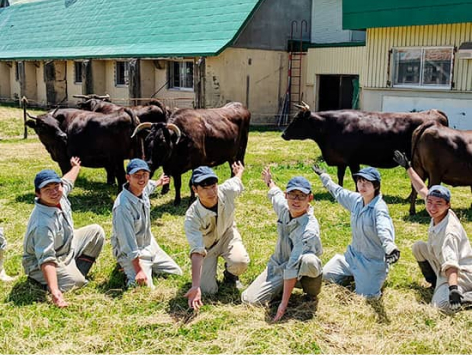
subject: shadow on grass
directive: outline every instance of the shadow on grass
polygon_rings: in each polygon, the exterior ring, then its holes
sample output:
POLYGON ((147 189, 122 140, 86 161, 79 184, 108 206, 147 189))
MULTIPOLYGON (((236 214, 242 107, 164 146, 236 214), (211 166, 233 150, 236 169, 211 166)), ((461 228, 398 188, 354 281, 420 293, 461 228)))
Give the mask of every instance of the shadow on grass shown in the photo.
POLYGON ((109 277, 108 280, 98 285, 97 288, 99 291, 110 297, 114 299, 117 298, 122 298, 123 294, 127 288, 126 285, 126 277, 124 273, 118 264, 116 264, 109 277))
MULTIPOLYGON (((175 297, 168 302, 167 312, 175 321, 183 324, 187 324, 191 321, 198 315, 199 311, 195 311, 188 307, 188 299, 184 296, 191 287, 191 283, 187 282, 179 288, 175 297)), ((241 303, 240 291, 234 287, 222 283, 218 283, 218 293, 212 295, 204 294, 202 295, 203 309, 208 306, 214 306, 220 304, 232 304, 236 305, 241 303)))
POLYGON ((383 298, 379 298, 381 299, 366 299, 366 303, 376 312, 377 318, 377 323, 382 324, 390 324, 391 322, 386 312, 383 300, 383 298))
POLYGON ((434 290, 432 287, 425 287, 421 285, 416 282, 413 282, 408 284, 404 287, 410 290, 414 290, 416 294, 416 298, 419 303, 430 304, 433 296, 434 290))
MULTIPOLYGON (((318 306, 318 299, 314 299, 306 295, 297 293, 293 293, 290 298, 287 309, 284 315, 278 323, 284 323, 290 320, 307 321, 311 319, 315 316, 318 306)), ((281 295, 269 303, 269 307, 266 308, 265 317, 265 321, 268 323, 273 323, 273 319, 277 313, 278 307, 281 301, 281 295)))
POLYGON ((150 214, 153 221, 161 217, 164 213, 168 213, 172 215, 179 215, 184 216, 190 204, 190 196, 187 197, 183 197, 179 206, 174 206, 173 199, 170 201, 161 205, 152 207, 150 214))
POLYGON ((33 304, 39 302, 47 302, 47 293, 45 289, 40 285, 28 279, 21 281, 16 283, 13 287, 9 295, 6 297, 5 302, 12 302, 16 306, 24 306, 33 304))

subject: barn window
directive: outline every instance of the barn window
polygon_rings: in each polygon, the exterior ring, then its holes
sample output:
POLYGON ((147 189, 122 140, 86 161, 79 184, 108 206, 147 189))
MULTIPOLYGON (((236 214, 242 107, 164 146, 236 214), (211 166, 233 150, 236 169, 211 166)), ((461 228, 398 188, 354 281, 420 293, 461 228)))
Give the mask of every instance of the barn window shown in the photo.
POLYGON ((185 90, 193 90, 193 62, 187 61, 180 62, 170 62, 169 69, 169 88, 185 90))
POLYGON ((19 81, 20 77, 20 73, 19 62, 15 62, 15 81, 19 81))
POLYGON ((393 71, 393 86, 398 87, 448 88, 452 86, 451 85, 453 62, 453 47, 417 47, 413 48, 394 48, 392 52, 393 56, 393 71))
POLYGON ((128 85, 128 83, 129 63, 124 61, 116 61, 115 74, 115 80, 116 86, 123 85, 128 85))
POLYGON ((81 84, 82 82, 82 62, 75 61, 74 64, 74 83, 77 84, 81 84))

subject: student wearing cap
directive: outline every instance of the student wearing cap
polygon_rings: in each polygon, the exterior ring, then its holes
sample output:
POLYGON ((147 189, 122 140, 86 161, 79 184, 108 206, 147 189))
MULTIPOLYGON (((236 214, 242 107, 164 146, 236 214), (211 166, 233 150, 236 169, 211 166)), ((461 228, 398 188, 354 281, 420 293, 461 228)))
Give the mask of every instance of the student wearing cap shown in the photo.
POLYGON ((57 306, 62 308, 68 306, 62 292, 67 291, 75 287, 81 287, 87 283, 86 277, 90 269, 102 250, 105 234, 102 228, 96 224, 86 226, 78 229, 74 229, 71 206, 67 197, 73 187, 80 170, 80 159, 73 156, 70 160, 72 169, 61 178, 52 170, 43 170, 38 173, 34 180, 36 198, 34 208, 30 216, 23 244, 24 252, 22 261, 25 272, 29 278, 47 287, 51 293, 53 302, 57 306))
POLYGON ((380 191, 381 177, 377 169, 369 166, 352 175, 355 179, 358 192, 353 192, 343 188, 332 181, 331 177, 322 169, 315 165, 313 169, 319 176, 324 186, 337 201, 351 213, 352 241, 343 255, 337 254, 324 266, 323 279, 342 285, 348 284, 353 280, 355 284, 355 292, 367 298, 378 299, 381 295, 381 289, 387 276, 390 265, 398 261, 401 253, 394 242, 395 235, 393 223, 386 204, 382 198, 380 191))
POLYGON ((126 170, 126 181, 122 190, 115 200, 113 208, 113 229, 111 239, 113 254, 123 269, 127 279, 127 286, 146 285, 153 289, 152 274, 165 273, 182 275, 182 271, 176 263, 157 243, 151 231, 150 204, 149 196, 160 186, 169 183, 169 178, 163 174, 157 181, 150 180, 150 170, 148 164, 140 159, 132 159, 128 164, 126 170))
POLYGON ((271 301, 278 296, 283 296, 273 321, 279 321, 285 313, 294 287, 301 287, 311 301, 315 301, 321 289, 322 275, 322 264, 320 258, 322 251, 320 237, 319 224, 313 213, 313 208, 309 205, 313 198, 311 186, 308 180, 300 176, 294 177, 288 182, 285 193, 272 180, 270 170, 267 166, 262 173, 262 179, 269 188, 268 197, 272 204, 277 216, 277 228, 278 238, 275 250, 268 262, 266 268, 242 294, 242 301, 251 304, 261 304, 271 301))
POLYGON ((431 284, 434 289, 432 304, 447 313, 459 310, 462 304, 472 302, 472 249, 467 235, 458 218, 451 209, 450 200, 451 196, 450 192, 446 187, 439 185, 434 185, 428 188, 411 166, 405 154, 395 150, 394 160, 400 165, 405 168, 413 186, 418 193, 425 201, 426 209, 431 218, 428 234, 428 242, 418 241, 412 246, 412 251, 427 282, 431 284))
POLYGON ((4 232, 3 227, 0 227, 0 281, 7 282, 13 281, 16 278, 10 277, 12 276, 7 275, 3 265, 4 265, 4 253, 7 246, 7 243, 5 238, 4 237, 4 232))
POLYGON ((188 299, 189 308, 198 309, 202 306, 201 293, 214 294, 218 292, 218 286, 216 278, 218 257, 222 257, 225 261, 225 269, 223 282, 240 289, 239 276, 246 271, 249 263, 249 256, 243 244, 241 236, 238 230, 234 219, 235 213, 235 199, 243 192, 242 176, 245 168, 239 161, 232 164, 233 177, 218 186, 218 178, 211 168, 204 166, 200 166, 193 171, 190 183, 192 189, 197 196, 197 200, 188 208, 185 218, 184 227, 187 239, 190 246, 190 254, 192 269, 192 286, 185 295, 188 299))

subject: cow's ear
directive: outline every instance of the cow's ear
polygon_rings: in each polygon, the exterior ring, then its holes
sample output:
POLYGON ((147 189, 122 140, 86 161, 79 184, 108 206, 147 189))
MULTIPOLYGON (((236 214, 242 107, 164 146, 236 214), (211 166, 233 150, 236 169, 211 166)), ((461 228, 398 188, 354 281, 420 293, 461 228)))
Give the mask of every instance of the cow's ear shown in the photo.
POLYGON ((36 121, 32 120, 27 120, 26 123, 27 126, 34 129, 36 128, 36 121))
POLYGON ((55 119, 60 123, 62 123, 65 119, 65 115, 63 114, 57 114, 59 115, 55 116, 55 119))

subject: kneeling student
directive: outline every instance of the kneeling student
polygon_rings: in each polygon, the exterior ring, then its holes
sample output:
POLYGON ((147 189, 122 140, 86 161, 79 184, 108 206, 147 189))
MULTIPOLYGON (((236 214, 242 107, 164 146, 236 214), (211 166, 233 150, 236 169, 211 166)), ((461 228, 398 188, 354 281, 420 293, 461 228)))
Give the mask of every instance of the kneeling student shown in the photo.
POLYGON ((73 168, 61 178, 52 170, 43 170, 38 173, 34 180, 36 198, 34 208, 29 219, 24 241, 23 267, 28 277, 47 287, 51 293, 53 302, 58 308, 67 307, 68 303, 64 299, 62 292, 67 291, 75 287, 81 287, 87 283, 86 276, 102 249, 105 236, 103 228, 96 224, 89 225, 78 229, 74 229, 71 206, 67 197, 72 189, 80 170, 80 158, 72 157, 70 161, 73 168))
POLYGON ((154 288, 151 274, 164 273, 182 275, 182 271, 172 258, 158 245, 151 231, 150 204, 149 195, 153 193, 157 187, 169 182, 169 178, 163 175, 156 181, 150 180, 150 170, 148 164, 140 159, 133 159, 127 164, 126 174, 127 183, 123 184, 123 189, 117 197, 113 207, 113 230, 111 240, 114 255, 118 262, 123 268, 127 278, 127 286, 144 285, 154 288))
POLYGON ((288 182, 285 193, 273 182, 269 168, 265 168, 262 173, 263 180, 270 189, 268 194, 278 218, 277 226, 278 238, 274 253, 271 257, 265 269, 242 294, 242 301, 251 304, 259 304, 269 302, 282 293, 282 300, 273 321, 277 321, 282 318, 286 310, 291 295, 298 282, 305 293, 315 301, 321 289, 322 275, 322 264, 319 257, 322 253, 322 248, 318 221, 313 214, 313 208, 309 205, 313 198, 309 181, 302 177, 294 177, 288 182))
POLYGON ((15 278, 8 275, 7 275, 5 270, 3 266, 4 264, 4 254, 7 244, 6 240, 4 237, 3 227, 0 227, 0 281, 6 282, 10 282, 14 280, 15 278))
POLYGON ((413 186, 418 193, 425 201, 426 210, 431 217, 431 221, 428 232, 428 242, 418 241, 413 245, 412 250, 414 256, 426 281, 430 283, 434 289, 432 305, 447 313, 451 313, 460 310, 462 303, 472 303, 472 250, 470 242, 464 229, 456 215, 451 209, 450 200, 451 196, 450 192, 445 186, 435 185, 428 188, 411 166, 405 155, 396 150, 394 160, 405 168, 413 186))
POLYGON ((225 261, 225 267, 223 283, 240 289, 239 275, 246 271, 249 263, 249 257, 243 243, 235 222, 235 199, 243 192, 242 176, 245 168, 239 161, 232 164, 233 177, 218 186, 218 178, 211 168, 204 166, 200 166, 193 171, 190 184, 198 199, 189 207, 186 213, 184 225, 185 231, 190 248, 190 254, 192 269, 192 286, 185 295, 188 300, 189 307, 198 310, 202 305, 201 294, 214 294, 218 292, 217 273, 218 258, 222 257, 225 261))

